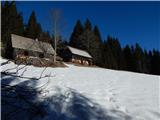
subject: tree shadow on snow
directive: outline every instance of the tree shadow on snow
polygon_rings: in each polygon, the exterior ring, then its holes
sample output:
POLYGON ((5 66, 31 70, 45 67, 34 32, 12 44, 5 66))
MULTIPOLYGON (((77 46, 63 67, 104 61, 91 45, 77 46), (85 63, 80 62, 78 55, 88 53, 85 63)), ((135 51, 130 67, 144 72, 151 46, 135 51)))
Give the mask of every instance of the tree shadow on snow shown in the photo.
MULTIPOLYGON (((7 77, 2 75, 1 81, 2 93, 1 99, 2 101, 1 110, 1 114, 2 120, 55 120, 131 120, 132 118, 128 115, 120 111, 116 110, 106 110, 102 108, 99 104, 95 103, 91 100, 83 95, 79 93, 75 90, 69 88, 65 91, 60 88, 61 87, 57 87, 54 89, 55 94, 51 96, 47 96, 47 93, 45 94, 46 96, 41 95, 43 92, 36 89, 32 89, 26 85, 30 81, 24 81, 17 84, 17 86, 13 87, 14 88, 8 86, 8 88, 3 84, 8 85, 16 79, 18 79, 16 77, 8 76, 7 77)), ((36 79, 32 86, 36 86, 37 82, 36 79)))
POLYGON ((69 89, 70 91, 64 94, 63 95, 60 88, 56 88, 59 89, 56 91, 59 91, 57 95, 53 96, 50 98, 48 98, 48 101, 52 101, 53 104, 51 106, 47 106, 50 107, 47 109, 51 112, 48 114, 50 114, 48 118, 45 119, 49 120, 53 118, 56 120, 131 120, 132 118, 128 115, 120 111, 116 110, 108 110, 108 111, 102 108, 99 104, 95 103, 91 100, 87 98, 83 95, 79 93, 72 89, 69 89))

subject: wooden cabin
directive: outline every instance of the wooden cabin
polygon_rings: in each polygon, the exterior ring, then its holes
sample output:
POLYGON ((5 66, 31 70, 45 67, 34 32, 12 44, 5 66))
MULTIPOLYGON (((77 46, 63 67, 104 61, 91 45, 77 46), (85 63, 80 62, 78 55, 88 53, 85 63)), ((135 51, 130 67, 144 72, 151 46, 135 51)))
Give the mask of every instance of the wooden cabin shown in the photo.
POLYGON ((11 38, 13 50, 14 50, 13 53, 14 58, 19 57, 23 57, 21 58, 25 57, 23 58, 30 56, 42 58, 53 58, 53 57, 55 53, 55 52, 52 46, 51 45, 51 44, 44 42, 38 41, 38 39, 35 40, 30 38, 19 36, 20 35, 11 34, 11 38))
POLYGON ((61 51, 61 57, 62 57, 64 61, 68 62, 79 63, 77 64, 88 65, 92 65, 92 56, 87 52, 86 51, 71 47, 72 46, 67 46, 66 48, 61 51))

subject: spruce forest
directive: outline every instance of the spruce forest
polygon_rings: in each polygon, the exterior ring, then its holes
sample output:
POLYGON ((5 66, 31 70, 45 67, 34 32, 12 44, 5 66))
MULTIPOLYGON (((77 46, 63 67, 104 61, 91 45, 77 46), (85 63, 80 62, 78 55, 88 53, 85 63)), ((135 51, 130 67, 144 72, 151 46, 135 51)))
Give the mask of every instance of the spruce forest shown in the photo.
MULTIPOLYGON (((57 44, 58 44, 57 49, 59 50, 67 45, 73 46, 73 47, 85 50, 90 53, 93 57, 93 61, 94 65, 105 68, 119 70, 123 70, 144 73, 151 74, 160 75, 160 51, 155 49, 151 50, 148 50, 144 49, 137 43, 134 45, 126 45, 125 47, 121 47, 121 45, 119 39, 109 35, 107 37, 105 40, 102 39, 100 30, 97 25, 94 26, 89 19, 90 18, 86 18, 86 22, 82 24, 81 20, 77 20, 73 29, 73 31, 70 36, 69 40, 64 40, 62 35, 61 37, 60 35, 60 39, 57 44)), ((35 39, 38 38, 40 41, 52 43, 54 42, 54 35, 51 35, 48 31, 44 31, 41 27, 41 24, 37 21, 36 17, 36 13, 33 11, 30 16, 28 23, 24 23, 22 15, 17 9, 14 1, 10 2, 5 1, 1 8, 1 42, 2 48, 3 48, 1 52, 3 57, 7 58, 8 59, 12 59, 13 50, 11 40, 11 33, 35 39)))

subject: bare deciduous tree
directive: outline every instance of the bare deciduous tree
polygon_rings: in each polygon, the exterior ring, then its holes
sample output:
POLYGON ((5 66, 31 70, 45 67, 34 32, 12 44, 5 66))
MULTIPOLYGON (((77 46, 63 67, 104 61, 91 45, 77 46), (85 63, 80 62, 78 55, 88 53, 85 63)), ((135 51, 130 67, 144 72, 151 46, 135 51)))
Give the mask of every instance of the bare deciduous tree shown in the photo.
POLYGON ((56 56, 57 48, 57 44, 60 38, 60 35, 65 26, 64 21, 62 17, 62 13, 60 9, 51 9, 51 17, 52 27, 53 31, 52 29, 54 37, 54 47, 55 51, 54 58, 54 62, 56 62, 56 56))
POLYGON ((57 44, 59 33, 60 32, 59 29, 59 23, 61 16, 60 17, 60 13, 61 15, 60 10, 56 9, 52 9, 51 11, 51 15, 53 24, 53 28, 54 40, 54 47, 55 51, 54 56, 54 62, 56 62, 56 54, 57 48, 57 44))
MULTIPOLYGON (((17 115, 17 113, 21 112, 22 114, 26 114, 29 119, 30 119, 37 116, 43 116, 47 113, 46 112, 44 108, 40 102, 37 105, 37 102, 35 103, 36 98, 45 99, 45 97, 48 93, 48 89, 47 91, 46 88, 48 85, 51 77, 51 73, 47 75, 44 75, 44 71, 46 70, 46 67, 44 68, 40 74, 40 76, 36 78, 37 77, 27 77, 23 76, 23 73, 26 72, 27 68, 27 66, 26 65, 20 68, 19 65, 15 67, 5 70, 4 70, 1 72, 2 76, 1 84, 2 100, 2 119, 15 119, 17 115), (35 84, 38 82, 35 82, 42 79, 46 77, 49 79, 46 82, 40 86, 29 86, 26 84, 24 84, 22 85, 23 82, 18 83, 14 85, 10 85, 10 84, 4 81, 9 80, 13 80, 26 79, 26 80, 34 82, 35 84), (21 75, 17 75, 18 73, 22 68, 23 70, 21 75), (16 72, 14 73, 9 71, 11 70, 16 70, 16 72), (5 76, 9 76, 8 77, 6 80, 5 76)), ((5 65, 9 63, 11 61, 6 61, 8 62, 5 62, 1 65, 5 65)))

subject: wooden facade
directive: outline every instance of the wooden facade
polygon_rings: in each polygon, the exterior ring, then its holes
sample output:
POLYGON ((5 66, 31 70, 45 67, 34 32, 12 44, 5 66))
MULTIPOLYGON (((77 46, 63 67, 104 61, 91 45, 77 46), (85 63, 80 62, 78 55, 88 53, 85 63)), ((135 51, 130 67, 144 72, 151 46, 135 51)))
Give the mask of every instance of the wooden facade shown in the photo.
POLYGON ((49 43, 46 43, 39 41, 24 37, 13 34, 11 36, 13 51, 14 58, 24 58, 29 56, 43 58, 53 58, 54 53, 54 49, 52 47, 49 43))
POLYGON ((62 50, 60 54, 64 61, 68 62, 79 63, 77 64, 88 65, 92 65, 92 57, 89 55, 90 54, 85 51, 71 47, 66 47, 66 48, 62 50), (83 54, 84 52, 86 54, 83 54), (80 54, 81 52, 82 54, 80 54), (77 51, 74 51, 75 50, 77 51))
POLYGON ((13 56, 14 58, 19 57, 29 56, 43 58, 53 58, 53 55, 52 54, 48 54, 40 52, 34 51, 26 50, 15 48, 13 50, 13 56))

